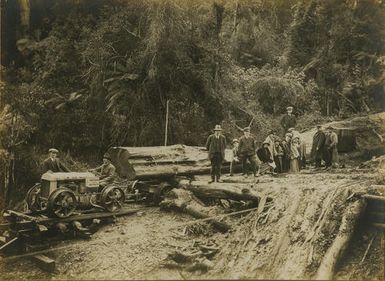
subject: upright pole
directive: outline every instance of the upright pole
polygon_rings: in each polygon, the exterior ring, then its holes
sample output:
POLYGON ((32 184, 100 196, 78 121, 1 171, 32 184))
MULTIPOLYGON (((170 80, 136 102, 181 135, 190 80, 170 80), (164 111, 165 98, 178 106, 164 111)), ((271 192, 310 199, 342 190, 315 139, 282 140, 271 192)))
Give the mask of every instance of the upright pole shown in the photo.
POLYGON ((165 129, 165 133, 164 146, 167 146, 168 129, 168 125, 169 113, 169 100, 167 100, 166 105, 166 114, 165 129))

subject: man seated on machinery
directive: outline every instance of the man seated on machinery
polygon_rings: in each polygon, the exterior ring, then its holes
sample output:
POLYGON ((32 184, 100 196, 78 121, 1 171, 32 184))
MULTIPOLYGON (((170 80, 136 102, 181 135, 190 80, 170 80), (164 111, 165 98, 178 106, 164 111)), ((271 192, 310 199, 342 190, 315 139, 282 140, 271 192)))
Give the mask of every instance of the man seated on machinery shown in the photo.
POLYGON ((103 157, 103 164, 98 167, 95 168, 88 171, 92 172, 100 177, 100 186, 105 186, 113 182, 116 177, 116 172, 115 174, 116 169, 114 165, 111 163, 111 159, 110 155, 106 153, 103 157))
POLYGON ((42 174, 46 173, 47 172, 54 172, 52 173, 61 172, 70 172, 70 170, 61 162, 57 156, 57 155, 59 151, 58 150, 54 148, 50 148, 49 151, 49 157, 43 161, 42 166, 42 174))

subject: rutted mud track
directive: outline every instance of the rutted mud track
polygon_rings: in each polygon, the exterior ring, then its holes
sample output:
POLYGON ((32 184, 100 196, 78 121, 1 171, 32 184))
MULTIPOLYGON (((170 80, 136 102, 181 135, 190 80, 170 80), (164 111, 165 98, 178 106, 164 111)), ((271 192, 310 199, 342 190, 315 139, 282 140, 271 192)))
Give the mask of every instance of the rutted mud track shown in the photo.
MULTIPOLYGON (((275 211, 272 211, 266 223, 257 225, 254 236, 247 233, 252 239, 258 238, 258 246, 254 249, 246 246, 247 250, 241 249, 237 252, 231 248, 231 243, 243 237, 240 232, 245 223, 246 216, 231 219, 233 230, 226 234, 215 233, 211 236, 185 234, 183 223, 194 219, 184 214, 160 211, 158 207, 148 207, 142 214, 119 218, 114 224, 105 226, 95 233, 90 241, 69 241, 63 242, 68 248, 52 252, 48 254, 56 259, 58 272, 51 275, 42 272, 26 259, 3 261, 2 275, 6 280, 25 279, 89 279, 188 279, 249 278, 300 278, 315 276, 309 273, 312 269, 311 260, 304 256, 303 240, 308 236, 312 226, 306 224, 316 222, 322 206, 328 198, 329 190, 344 193, 342 189, 354 184, 353 191, 366 190, 373 180, 371 173, 319 173, 317 174, 303 174, 272 178, 268 176, 259 177, 260 183, 255 184, 252 188, 273 197, 275 211), (168 260, 168 254, 175 250, 182 250, 188 248, 197 241, 205 241, 212 238, 222 250, 212 260, 215 267, 207 272, 189 272, 181 269, 164 267, 168 260), (299 272, 297 268, 302 262, 305 272, 299 272), (288 236, 281 233, 289 228, 288 236), (306 218, 306 214, 314 216, 306 218), (356 184, 362 181, 366 183, 356 184)), ((355 235, 352 242, 354 246, 349 248, 347 257, 342 264, 338 266, 336 277, 342 279, 350 277, 356 279, 364 278, 381 280, 384 275, 384 239, 383 232, 377 235, 364 263, 358 265, 364 254, 372 233, 364 226, 355 235)), ((321 234, 317 239, 322 239, 317 244, 320 248, 329 246, 333 237, 320 238, 321 234)), ((315 260, 317 252, 315 248, 313 254, 315 260)), ((337 219, 340 214, 335 213, 337 219)))

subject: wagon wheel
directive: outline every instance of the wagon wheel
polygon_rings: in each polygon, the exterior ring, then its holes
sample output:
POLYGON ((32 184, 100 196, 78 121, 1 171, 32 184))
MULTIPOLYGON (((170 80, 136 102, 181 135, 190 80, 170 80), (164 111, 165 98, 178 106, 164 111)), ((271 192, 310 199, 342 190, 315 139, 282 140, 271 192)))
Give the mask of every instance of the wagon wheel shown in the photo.
POLYGON ((75 210, 77 206, 77 201, 74 192, 67 188, 59 188, 53 192, 49 197, 48 202, 48 208, 51 213, 60 218, 65 218, 70 216, 75 210))
POLYGON ((101 199, 101 204, 104 208, 110 212, 115 212, 121 209, 125 199, 124 191, 120 188, 115 186, 107 186, 102 190, 101 199))
POLYGON ((43 211, 46 210, 47 206, 46 201, 42 200, 40 196, 41 190, 41 185, 42 184, 38 183, 33 186, 33 187, 29 189, 25 198, 26 201, 28 206, 28 209, 32 211, 33 212, 43 211))
POLYGON ((163 185, 161 184, 156 190, 153 195, 153 200, 155 204, 159 204, 161 201, 165 199, 165 197, 169 191, 170 192, 173 188, 173 187, 169 185, 163 185))

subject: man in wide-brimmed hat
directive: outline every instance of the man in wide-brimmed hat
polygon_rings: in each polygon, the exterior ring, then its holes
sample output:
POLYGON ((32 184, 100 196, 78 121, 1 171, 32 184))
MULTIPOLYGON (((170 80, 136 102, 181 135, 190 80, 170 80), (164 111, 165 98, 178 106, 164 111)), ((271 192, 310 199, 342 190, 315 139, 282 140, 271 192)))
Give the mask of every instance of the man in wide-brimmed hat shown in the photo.
POLYGON ((221 134, 222 130, 221 125, 216 125, 214 129, 214 133, 209 136, 206 142, 206 148, 208 152, 209 158, 211 162, 211 181, 208 183, 215 182, 220 182, 222 162, 225 158, 226 138, 221 134))
POLYGON ((115 170, 116 172, 116 170, 115 166, 111 163, 111 158, 109 154, 105 153, 103 156, 103 164, 98 167, 95 168, 90 170, 90 172, 96 173, 99 177, 101 181, 100 182, 100 186, 105 186, 108 184, 113 182, 116 176, 115 170))
POLYGON ((334 128, 330 126, 326 129, 326 132, 325 145, 324 152, 326 157, 325 162, 327 168, 331 167, 332 166, 333 168, 337 168, 339 164, 339 158, 337 146, 338 144, 338 137, 336 133, 334 132, 334 128))
POLYGON ((249 162, 251 165, 254 176, 257 176, 257 169, 258 165, 256 157, 256 145, 254 137, 250 135, 250 127, 247 127, 243 129, 244 134, 239 140, 238 154, 242 163, 242 174, 246 176, 247 176, 247 163, 249 162))
POLYGON ((42 173, 51 172, 70 172, 70 170, 61 162, 57 156, 59 152, 56 148, 51 148, 48 150, 49 156, 49 157, 43 161, 42 166, 42 173))
POLYGON ((296 116, 292 114, 293 110, 293 107, 291 106, 289 106, 286 108, 287 112, 282 118, 281 121, 281 125, 284 130, 284 133, 288 132, 289 127, 290 128, 294 128, 296 125, 296 116))

